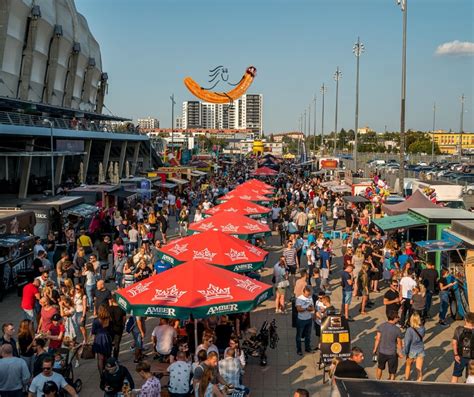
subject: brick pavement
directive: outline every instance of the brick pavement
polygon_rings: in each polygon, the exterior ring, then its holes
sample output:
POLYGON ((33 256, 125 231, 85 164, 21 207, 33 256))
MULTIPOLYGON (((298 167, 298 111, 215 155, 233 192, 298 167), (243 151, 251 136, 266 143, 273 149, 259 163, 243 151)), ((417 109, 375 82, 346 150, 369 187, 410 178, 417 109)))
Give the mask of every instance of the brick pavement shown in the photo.
MULTIPOLYGON (((243 383, 251 389, 251 396, 257 397, 278 396, 292 396, 292 392, 299 387, 307 388, 314 397, 329 397, 329 386, 322 383, 322 374, 317 365, 319 353, 306 354, 302 357, 295 355, 295 331, 291 326, 291 314, 274 314, 274 300, 269 300, 260 306, 251 316, 252 325, 258 328, 264 320, 276 319, 280 338, 277 350, 268 349, 268 364, 265 368, 260 366, 257 359, 249 359, 243 383)), ((451 339, 455 326, 462 323, 458 322, 445 329, 436 325, 436 321, 427 322, 426 355, 424 367, 426 381, 449 382, 452 369, 452 353, 450 349, 451 339)), ((370 378, 375 378, 375 365, 371 360, 375 328, 385 320, 385 312, 382 306, 382 294, 375 294, 373 298, 376 304, 366 317, 358 316, 358 300, 353 301, 350 314, 357 320, 351 324, 352 343, 364 349, 366 358, 364 363, 370 378)), ((75 372, 76 376, 82 379, 84 386, 81 395, 92 397, 104 395, 99 389, 99 377, 95 360, 82 361, 80 366, 75 372)), ((13 322, 17 326, 22 317, 20 306, 20 298, 12 291, 0 304, 0 323, 13 322)), ((134 371, 133 354, 129 349, 131 338, 125 333, 122 342, 121 362, 129 368, 139 388, 142 382, 134 371)), ((332 302, 336 308, 341 305, 341 294, 337 277, 340 270, 339 260, 336 260, 331 283, 333 289, 332 302)), ((277 262, 279 247, 269 246, 270 254, 268 266, 277 262)), ((150 347, 150 332, 158 321, 154 317, 147 320, 147 342, 150 347)), ((271 269, 265 269, 263 273, 263 281, 270 283, 271 269)), ((399 369, 396 379, 402 379, 404 366, 399 369)), ((278 237, 274 236, 269 239, 269 244, 277 243, 278 237)), ((434 301, 433 314, 438 308, 438 300, 434 301)))

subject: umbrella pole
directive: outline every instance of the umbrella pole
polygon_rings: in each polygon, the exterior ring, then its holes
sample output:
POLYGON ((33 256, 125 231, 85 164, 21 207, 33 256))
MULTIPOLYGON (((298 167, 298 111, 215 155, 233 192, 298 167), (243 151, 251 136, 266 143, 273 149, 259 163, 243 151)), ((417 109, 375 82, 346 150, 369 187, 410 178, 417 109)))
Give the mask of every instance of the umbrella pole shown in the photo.
POLYGON ((194 318, 194 330, 195 346, 195 355, 198 345, 198 333, 197 320, 198 319, 194 318))

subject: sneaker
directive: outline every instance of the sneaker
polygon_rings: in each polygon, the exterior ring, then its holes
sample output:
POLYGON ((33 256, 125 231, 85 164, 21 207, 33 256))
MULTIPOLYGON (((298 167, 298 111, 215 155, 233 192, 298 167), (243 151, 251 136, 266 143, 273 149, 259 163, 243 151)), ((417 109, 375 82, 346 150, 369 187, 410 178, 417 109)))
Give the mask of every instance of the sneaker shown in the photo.
POLYGON ((77 359, 74 366, 74 368, 78 368, 80 365, 79 361, 77 359))
POLYGON ((449 324, 445 321, 439 321, 438 324, 443 327, 449 327, 449 324))
POLYGON ((347 320, 349 322, 354 322, 354 319, 352 317, 348 317, 347 320))

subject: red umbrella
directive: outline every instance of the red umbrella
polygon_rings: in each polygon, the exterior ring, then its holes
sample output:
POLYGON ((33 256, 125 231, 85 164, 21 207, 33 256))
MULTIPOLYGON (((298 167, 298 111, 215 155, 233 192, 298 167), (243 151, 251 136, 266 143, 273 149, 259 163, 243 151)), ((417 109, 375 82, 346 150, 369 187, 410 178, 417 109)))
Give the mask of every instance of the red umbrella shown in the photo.
POLYGON ((268 216, 270 209, 266 207, 262 206, 250 201, 244 200, 238 197, 235 197, 204 212, 205 215, 215 215, 219 213, 226 213, 230 215, 239 214, 248 216, 255 219, 268 216))
POLYGON ((234 193, 238 192, 240 194, 260 195, 267 196, 272 196, 274 195, 274 191, 256 186, 246 185, 239 185, 230 192, 230 193, 234 193))
POLYGON ((161 260, 177 265, 181 263, 197 259, 203 260, 207 263, 224 267, 229 270, 237 272, 245 272, 258 269, 263 266, 268 256, 268 252, 237 238, 221 232, 211 230, 206 232, 201 233, 175 240, 161 248, 158 253, 161 260))
POLYGON ((253 172, 253 175, 260 176, 273 176, 278 174, 278 172, 268 167, 264 166, 259 168, 253 172))
POLYGON ((243 239, 258 238, 271 235, 271 232, 268 226, 245 216, 236 214, 231 216, 226 213, 220 213, 209 218, 206 218, 198 222, 191 223, 188 228, 188 234, 192 234, 212 230, 216 230, 243 239))
POLYGON ((128 287, 116 291, 116 299, 119 305, 126 311, 138 316, 150 316, 186 319, 192 315, 195 318, 203 318, 213 315, 220 315, 232 313, 248 312, 272 295, 272 286, 263 283, 245 276, 207 264, 202 261, 191 261, 143 280, 128 287))
POLYGON ((257 179, 250 179, 240 185, 241 186, 249 186, 262 188, 270 190, 274 190, 274 187, 271 185, 265 183, 257 179))
POLYGON ((234 189, 234 190, 223 196, 217 199, 217 203, 222 203, 234 198, 239 198, 245 200, 254 202, 260 205, 269 205, 273 200, 261 194, 256 193, 249 190, 238 190, 234 189))

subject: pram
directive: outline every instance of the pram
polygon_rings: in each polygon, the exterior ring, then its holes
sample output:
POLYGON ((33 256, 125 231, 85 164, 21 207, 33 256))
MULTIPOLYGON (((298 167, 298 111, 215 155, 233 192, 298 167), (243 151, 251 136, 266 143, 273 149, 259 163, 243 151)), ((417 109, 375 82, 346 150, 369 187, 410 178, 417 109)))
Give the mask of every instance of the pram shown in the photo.
POLYGON ((56 368, 52 370, 62 375, 70 386, 74 388, 78 394, 82 389, 82 383, 81 379, 74 380, 74 361, 78 356, 79 352, 83 345, 84 344, 80 344, 72 349, 65 348, 61 348, 56 350, 55 352, 60 354, 63 358, 64 362, 63 368, 56 368))
POLYGON ((277 328, 275 319, 273 319, 270 324, 266 320, 262 325, 258 334, 255 328, 250 328, 247 332, 245 338, 242 343, 242 349, 247 360, 250 357, 260 357, 260 366, 267 366, 267 359, 266 350, 269 345, 271 349, 275 349, 278 343, 279 337, 276 330, 277 328))

